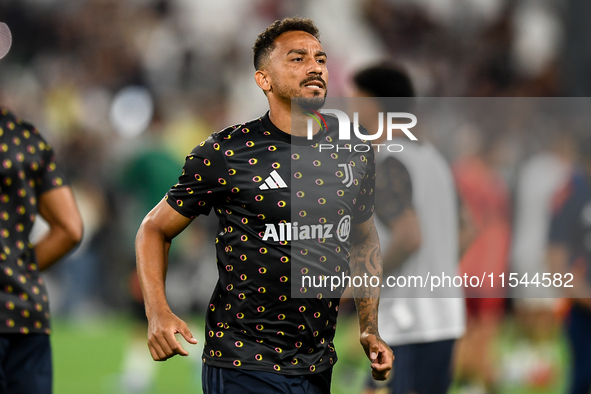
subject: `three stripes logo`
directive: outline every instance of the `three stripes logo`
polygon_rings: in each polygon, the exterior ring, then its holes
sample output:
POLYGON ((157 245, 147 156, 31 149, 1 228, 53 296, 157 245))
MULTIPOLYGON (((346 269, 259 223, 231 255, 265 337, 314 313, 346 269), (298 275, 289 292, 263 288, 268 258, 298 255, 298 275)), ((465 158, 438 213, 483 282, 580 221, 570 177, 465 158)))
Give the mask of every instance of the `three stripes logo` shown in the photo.
POLYGON ((288 186, 285 182, 280 176, 276 170, 273 170, 270 174, 270 176, 265 179, 265 183, 261 184, 259 187, 260 190, 279 189, 283 188, 287 188, 288 186))
POLYGON ((345 177, 342 181, 343 184, 348 188, 352 185, 354 180, 352 167, 350 163, 346 163, 348 164, 338 164, 339 167, 343 168, 343 171, 345 175, 345 177))

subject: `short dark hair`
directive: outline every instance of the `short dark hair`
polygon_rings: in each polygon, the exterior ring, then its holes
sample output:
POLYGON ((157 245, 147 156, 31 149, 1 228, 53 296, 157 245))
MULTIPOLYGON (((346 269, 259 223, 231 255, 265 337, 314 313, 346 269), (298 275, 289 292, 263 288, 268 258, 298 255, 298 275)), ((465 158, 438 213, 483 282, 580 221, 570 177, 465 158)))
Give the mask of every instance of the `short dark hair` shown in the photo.
POLYGON ((254 64, 255 69, 259 70, 261 65, 267 57, 268 58, 274 47, 274 41, 282 34, 291 31, 302 31, 310 34, 319 40, 319 33, 318 29, 314 24, 312 20, 307 18, 291 17, 275 21, 259 34, 253 46, 254 64))
POLYGON ((362 70, 354 75, 353 80, 356 86, 360 89, 370 94, 374 97, 386 98, 387 97, 415 97, 414 89, 411 81, 407 73, 400 68, 392 64, 386 63, 382 63, 362 70))

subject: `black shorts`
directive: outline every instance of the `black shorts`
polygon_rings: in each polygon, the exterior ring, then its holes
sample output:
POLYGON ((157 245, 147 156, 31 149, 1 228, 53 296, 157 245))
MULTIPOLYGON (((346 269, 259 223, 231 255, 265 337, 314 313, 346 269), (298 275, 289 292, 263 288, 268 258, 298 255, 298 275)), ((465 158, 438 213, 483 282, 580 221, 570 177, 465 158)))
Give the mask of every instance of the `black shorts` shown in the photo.
POLYGON ((455 340, 445 340, 433 342, 395 346, 391 347, 395 358, 392 372, 389 379, 385 382, 376 382, 369 376, 366 382, 366 387, 375 389, 379 387, 387 386, 390 394, 404 394, 408 393, 425 394, 446 394, 451 383, 452 373, 452 366, 451 361, 455 340))
POLYGON ((41 334, 0 334, 0 394, 18 393, 27 394, 52 394, 52 370, 51 351, 49 335, 41 334))
POLYGON ((332 369, 323 372, 298 376, 284 375, 270 372, 266 372, 237 369, 230 369, 214 367, 203 364, 202 385, 204 394, 233 394, 237 393, 244 394, 329 394, 330 392, 332 369))

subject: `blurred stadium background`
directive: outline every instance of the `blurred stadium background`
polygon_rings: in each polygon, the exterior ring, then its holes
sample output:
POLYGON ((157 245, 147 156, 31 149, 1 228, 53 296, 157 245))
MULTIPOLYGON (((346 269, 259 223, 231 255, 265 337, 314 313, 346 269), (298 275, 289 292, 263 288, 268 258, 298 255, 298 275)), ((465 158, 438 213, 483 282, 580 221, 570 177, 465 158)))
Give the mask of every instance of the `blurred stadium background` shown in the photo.
MULTIPOLYGON (((55 393, 200 393, 199 351, 193 350, 190 359, 176 358, 160 364, 151 362, 145 344, 145 325, 134 277, 133 240, 141 219, 175 181, 187 153, 214 130, 261 115, 266 108, 266 99, 254 84, 251 47, 257 35, 271 22, 286 16, 312 17, 320 29, 322 43, 329 56, 330 96, 348 95, 351 74, 359 68, 387 58, 407 67, 420 97, 591 96, 591 2, 584 0, 77 0, 1 0, 0 19, 11 28, 14 42, 10 54, 0 63, 0 104, 36 125, 57 149, 59 161, 66 167, 85 220, 85 240, 72 256, 46 273, 52 307, 55 384, 55 393)), ((568 346, 559 332, 544 350, 524 345, 510 301, 497 341, 494 364, 499 393, 564 393, 568 367, 568 346)), ((215 278, 212 237, 215 219, 198 220, 175 242, 168 281, 169 297, 175 311, 190 321, 197 339, 203 336, 201 318, 215 278)), ((340 360, 335 369, 334 393, 360 393, 367 366, 358 344, 355 319, 352 310, 341 315, 337 341, 340 360)), ((498 131, 494 138, 511 147, 497 168, 514 196, 519 165, 532 153, 532 136, 498 131)), ((461 144, 443 147, 450 162, 462 155, 461 144)))

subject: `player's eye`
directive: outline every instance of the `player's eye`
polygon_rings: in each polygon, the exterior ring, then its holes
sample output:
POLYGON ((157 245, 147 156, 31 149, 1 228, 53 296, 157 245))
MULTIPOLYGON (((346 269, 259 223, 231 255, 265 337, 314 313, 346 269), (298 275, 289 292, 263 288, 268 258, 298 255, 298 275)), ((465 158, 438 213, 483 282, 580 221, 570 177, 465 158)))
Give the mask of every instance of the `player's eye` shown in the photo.
POLYGON ((317 62, 321 64, 325 64, 326 63, 326 59, 322 58, 321 59, 317 59, 317 62))

